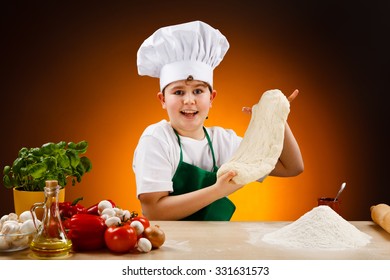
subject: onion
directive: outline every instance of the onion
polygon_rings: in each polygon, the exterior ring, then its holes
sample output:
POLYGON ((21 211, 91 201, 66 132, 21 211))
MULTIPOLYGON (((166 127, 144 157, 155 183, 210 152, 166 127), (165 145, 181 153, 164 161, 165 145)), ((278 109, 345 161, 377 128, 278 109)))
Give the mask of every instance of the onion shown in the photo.
POLYGON ((145 229, 143 233, 146 238, 151 242, 153 248, 158 248, 162 246, 165 241, 165 233, 160 229, 161 228, 157 225, 153 226, 150 226, 145 229))

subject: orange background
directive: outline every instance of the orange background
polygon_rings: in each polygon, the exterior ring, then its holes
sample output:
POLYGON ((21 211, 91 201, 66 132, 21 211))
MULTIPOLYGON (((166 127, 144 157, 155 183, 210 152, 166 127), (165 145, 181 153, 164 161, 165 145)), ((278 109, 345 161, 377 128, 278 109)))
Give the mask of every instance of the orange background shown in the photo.
MULTIPOLYGON (((233 220, 295 220, 316 205, 316 199, 321 196, 335 196, 342 182, 347 182, 347 186, 341 198, 343 215, 350 220, 370 220, 369 206, 379 203, 390 203, 390 198, 383 161, 388 150, 382 128, 386 121, 381 85, 386 57, 377 26, 382 26, 385 16, 379 8, 374 21, 366 13, 368 7, 359 4, 353 8, 334 1, 318 4, 307 1, 260 4, 264 1, 198 1, 194 2, 172 1, 80 1, 59 3, 35 4, 28 1, 23 5, 12 3, 2 4, 1 11, 5 15, 2 23, 1 64, 1 127, 0 166, 11 165, 21 147, 36 147, 48 142, 88 140, 90 146, 86 154, 92 160, 93 166, 91 173, 85 175, 81 184, 66 187, 66 201, 84 196, 82 204, 88 206, 106 198, 116 201, 119 206, 125 209, 141 211, 139 203, 135 196, 135 180, 131 165, 134 150, 145 127, 167 117, 156 98, 158 79, 137 76, 136 53, 141 43, 159 27, 194 20, 203 20, 221 31, 228 39, 231 46, 225 58, 214 72, 214 86, 218 93, 205 126, 217 125, 234 129, 239 135, 243 135, 249 122, 249 117, 241 112, 241 107, 255 104, 266 89, 279 88, 287 95, 298 87, 300 94, 292 104, 288 121, 300 145, 305 164, 305 172, 294 178, 267 178, 262 184, 252 183, 231 196, 237 207, 233 220)), ((0 215, 13 211, 12 191, 0 186, 0 215)))

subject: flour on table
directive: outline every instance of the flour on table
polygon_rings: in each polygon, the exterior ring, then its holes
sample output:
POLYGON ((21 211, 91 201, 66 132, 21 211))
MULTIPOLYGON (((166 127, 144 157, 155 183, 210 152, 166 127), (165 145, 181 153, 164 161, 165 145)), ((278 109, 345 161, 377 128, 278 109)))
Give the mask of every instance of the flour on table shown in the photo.
POLYGON ((296 248, 332 249, 339 249, 356 248, 364 246, 370 243, 371 236, 365 233, 360 231, 354 226, 343 218, 332 209, 330 207, 322 205, 324 206, 317 206, 302 216, 297 220, 273 232, 265 234, 262 239, 265 242, 273 244, 296 248))

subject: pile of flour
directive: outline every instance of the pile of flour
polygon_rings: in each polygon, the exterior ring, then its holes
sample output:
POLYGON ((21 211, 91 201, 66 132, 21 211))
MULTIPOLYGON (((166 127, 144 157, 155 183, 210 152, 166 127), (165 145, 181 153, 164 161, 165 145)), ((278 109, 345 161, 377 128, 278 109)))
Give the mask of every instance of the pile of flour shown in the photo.
POLYGON ((371 236, 358 230, 356 227, 344 219, 331 208, 323 205, 324 206, 317 206, 302 216, 297 220, 273 232, 265 234, 262 239, 265 242, 295 248, 331 249, 339 249, 356 248, 364 246, 370 242, 371 236))

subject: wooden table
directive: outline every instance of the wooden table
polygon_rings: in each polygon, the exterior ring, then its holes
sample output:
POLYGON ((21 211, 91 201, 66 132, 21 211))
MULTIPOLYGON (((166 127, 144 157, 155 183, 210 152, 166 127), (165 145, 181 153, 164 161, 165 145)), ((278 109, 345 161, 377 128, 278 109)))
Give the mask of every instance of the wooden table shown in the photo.
MULTIPOLYGON (((360 230, 372 236, 371 243, 363 247, 355 249, 332 250, 310 249, 295 249, 279 246, 271 245, 260 240, 264 234, 273 231, 286 225, 291 222, 195 222, 173 221, 159 221, 151 223, 160 225, 166 235, 166 242, 161 248, 147 253, 131 253, 120 255, 113 254, 106 250, 72 253, 66 258, 76 260, 104 260, 109 259, 134 260, 200 260, 204 259, 215 260, 287 260, 291 259, 302 260, 331 260, 335 259, 358 260, 390 260, 390 234, 371 221, 353 221, 349 222, 360 230)), ((22 251, 9 253, 0 253, 0 260, 35 259, 30 250, 26 249, 22 251)))

